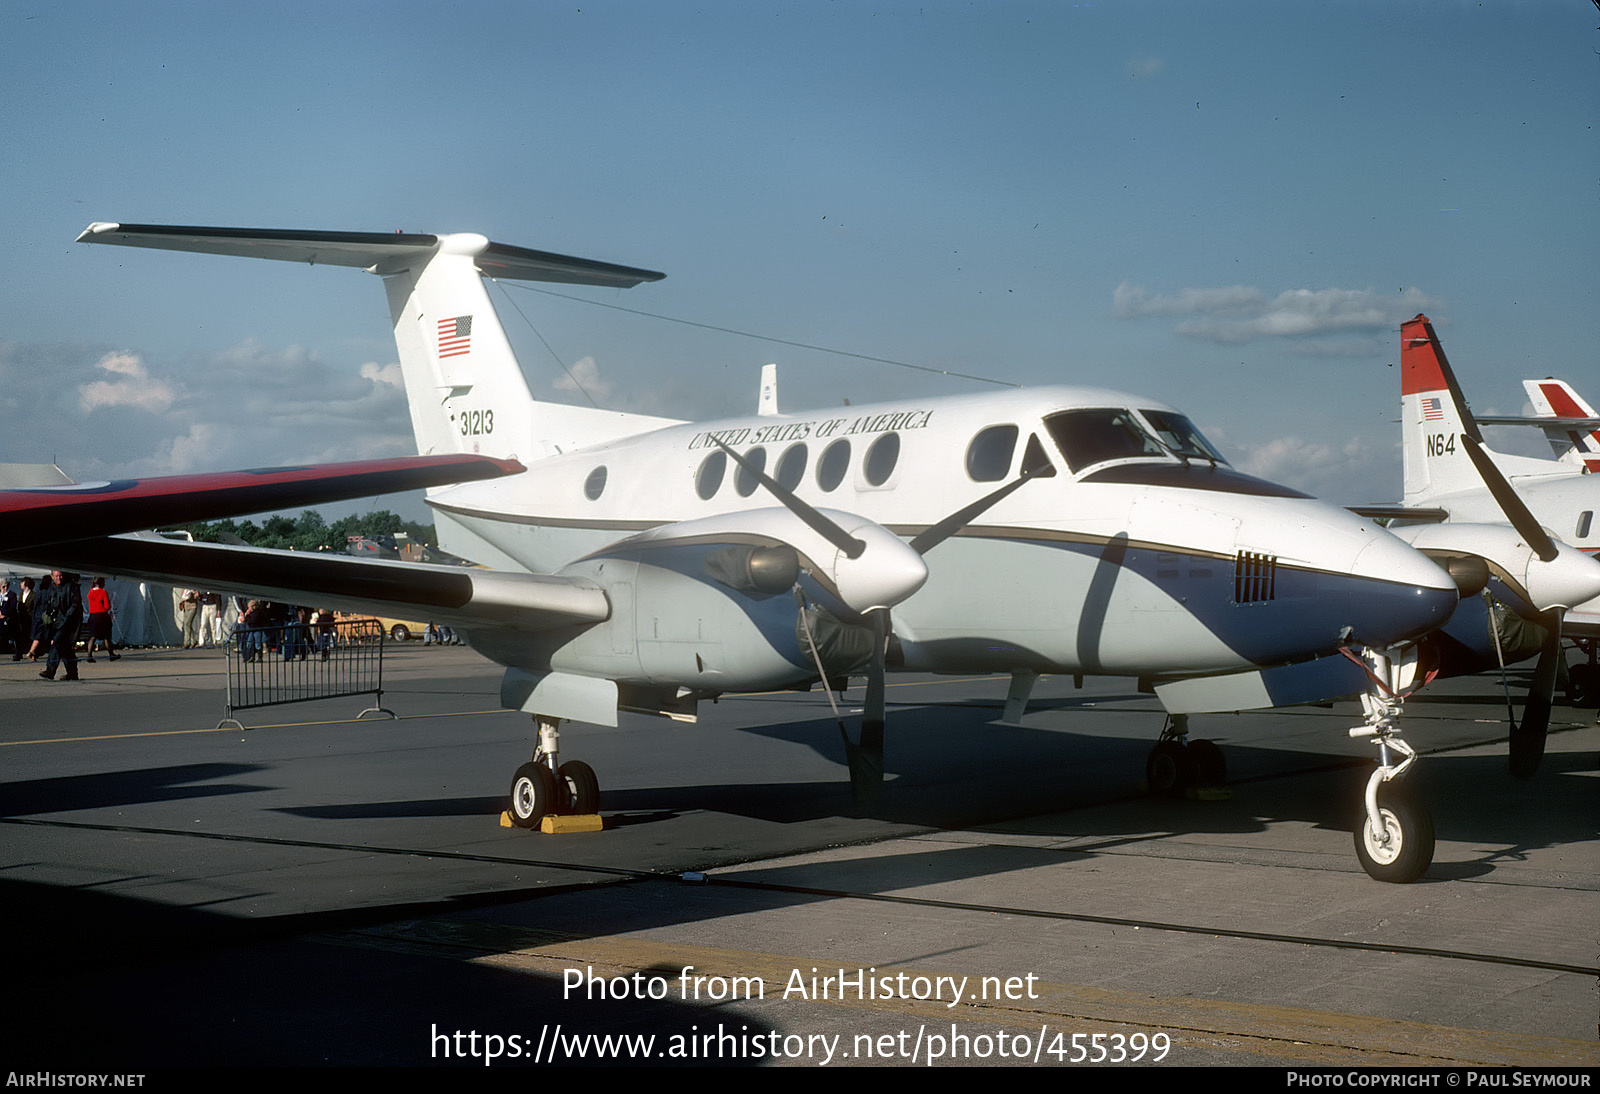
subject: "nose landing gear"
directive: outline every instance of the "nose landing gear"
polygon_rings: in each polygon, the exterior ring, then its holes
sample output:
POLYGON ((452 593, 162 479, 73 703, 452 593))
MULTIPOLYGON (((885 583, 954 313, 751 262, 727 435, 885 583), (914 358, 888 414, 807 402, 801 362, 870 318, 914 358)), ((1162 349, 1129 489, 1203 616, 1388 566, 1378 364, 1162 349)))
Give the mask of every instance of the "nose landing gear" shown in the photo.
POLYGON ((1373 686, 1361 696, 1367 719, 1349 731, 1351 738, 1370 737, 1379 750, 1379 762, 1366 784, 1363 813, 1354 832, 1354 846, 1363 869, 1375 880, 1393 883, 1408 883, 1421 877, 1432 863, 1435 846, 1433 822, 1427 810, 1417 802, 1400 780, 1416 761, 1416 752, 1400 738, 1397 723, 1407 689, 1414 681, 1418 670, 1416 647, 1386 651, 1364 650, 1360 656, 1373 686))

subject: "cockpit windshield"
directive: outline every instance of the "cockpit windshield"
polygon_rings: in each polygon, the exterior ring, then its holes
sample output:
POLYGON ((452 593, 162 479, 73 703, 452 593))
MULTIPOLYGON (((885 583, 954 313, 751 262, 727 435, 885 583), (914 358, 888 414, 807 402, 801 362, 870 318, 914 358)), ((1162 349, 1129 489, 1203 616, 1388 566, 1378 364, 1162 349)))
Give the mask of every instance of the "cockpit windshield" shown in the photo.
POLYGON ((1049 432, 1073 472, 1077 473, 1093 465, 1112 460, 1145 456, 1164 457, 1168 453, 1144 427, 1130 410, 1119 408, 1098 408, 1066 411, 1046 416, 1044 420, 1049 432))
POLYGON ((1176 412, 1145 409, 1139 412, 1153 428, 1161 441, 1175 454, 1181 457, 1192 457, 1225 464, 1228 463, 1205 438, 1187 417, 1176 412))

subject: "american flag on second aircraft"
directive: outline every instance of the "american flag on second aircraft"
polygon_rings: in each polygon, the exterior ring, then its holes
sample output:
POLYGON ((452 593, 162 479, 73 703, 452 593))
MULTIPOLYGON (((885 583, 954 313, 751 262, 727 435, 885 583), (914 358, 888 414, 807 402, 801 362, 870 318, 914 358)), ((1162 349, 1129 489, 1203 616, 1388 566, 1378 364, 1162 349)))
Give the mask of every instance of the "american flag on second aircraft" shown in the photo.
POLYGON ((1441 400, 1436 397, 1426 397, 1422 399, 1423 417, 1425 421, 1443 420, 1441 400))
POLYGON ((441 358, 464 355, 470 352, 470 334, 472 317, 470 315, 438 320, 438 353, 441 358))

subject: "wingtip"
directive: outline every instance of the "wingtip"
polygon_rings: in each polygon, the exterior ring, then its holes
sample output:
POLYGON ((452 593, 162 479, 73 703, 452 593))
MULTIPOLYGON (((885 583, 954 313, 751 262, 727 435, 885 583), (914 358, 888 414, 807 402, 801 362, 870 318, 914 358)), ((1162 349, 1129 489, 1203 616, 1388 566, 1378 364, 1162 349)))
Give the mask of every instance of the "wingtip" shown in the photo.
POLYGON ((77 237, 76 242, 92 241, 91 237, 110 232, 114 232, 120 229, 120 224, 113 222, 93 222, 77 237))

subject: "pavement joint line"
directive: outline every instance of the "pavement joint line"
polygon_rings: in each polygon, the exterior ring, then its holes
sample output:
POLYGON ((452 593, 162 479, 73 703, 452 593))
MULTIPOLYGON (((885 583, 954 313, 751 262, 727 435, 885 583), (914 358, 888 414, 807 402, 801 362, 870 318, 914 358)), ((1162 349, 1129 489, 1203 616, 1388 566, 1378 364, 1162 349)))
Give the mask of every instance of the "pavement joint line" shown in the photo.
MULTIPOLYGON (((1600 977, 1600 967, 1587 967, 1497 955, 1399 945, 1247 931, 1210 925, 1196 925, 1011 906, 985 905, 892 894, 862 892, 721 877, 709 873, 703 883, 709 886, 973 911, 1018 917, 1089 923, 1295 945, 1425 957, 1538 969, 1561 973, 1600 977)), ((336 844, 318 841, 21 818, 0 818, 0 823, 91 830, 111 831, 280 846, 306 847, 364 854, 453 859, 563 870, 645 880, 676 881, 680 875, 634 869, 426 849, 336 844)))

